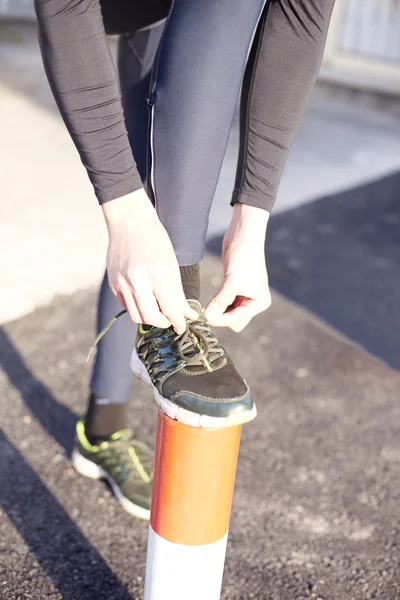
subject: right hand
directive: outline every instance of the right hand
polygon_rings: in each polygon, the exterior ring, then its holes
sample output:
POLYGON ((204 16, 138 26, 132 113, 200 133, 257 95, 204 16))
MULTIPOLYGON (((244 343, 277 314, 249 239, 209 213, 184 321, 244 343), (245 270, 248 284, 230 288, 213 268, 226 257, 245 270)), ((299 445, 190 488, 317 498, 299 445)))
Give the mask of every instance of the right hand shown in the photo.
POLYGON ((106 203, 102 207, 109 234, 109 242, 107 256, 107 268, 109 284, 111 289, 134 322, 147 324, 162 328, 173 327, 177 334, 182 334, 186 328, 185 317, 198 318, 197 314, 187 303, 183 290, 178 263, 170 239, 145 191, 141 189, 133 193, 106 203))

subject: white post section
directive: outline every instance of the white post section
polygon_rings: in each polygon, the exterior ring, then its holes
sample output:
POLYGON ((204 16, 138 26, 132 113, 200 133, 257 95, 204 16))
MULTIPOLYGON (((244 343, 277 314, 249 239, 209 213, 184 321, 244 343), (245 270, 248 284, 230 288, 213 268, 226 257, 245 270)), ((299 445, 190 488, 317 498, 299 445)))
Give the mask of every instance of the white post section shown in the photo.
POLYGON ((150 524, 149 532, 145 590, 145 600, 220 600, 227 541, 227 534, 220 540, 211 544, 196 546, 178 544, 167 541, 154 532, 150 524))

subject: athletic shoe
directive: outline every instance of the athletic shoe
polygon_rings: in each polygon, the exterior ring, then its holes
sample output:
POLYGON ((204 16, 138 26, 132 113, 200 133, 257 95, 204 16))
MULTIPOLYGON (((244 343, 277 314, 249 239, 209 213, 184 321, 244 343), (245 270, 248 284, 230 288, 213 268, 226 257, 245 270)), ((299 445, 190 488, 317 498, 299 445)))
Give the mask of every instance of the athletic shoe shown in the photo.
POLYGON ((247 385, 238 373, 223 347, 211 331, 205 318, 200 304, 194 300, 188 300, 189 304, 199 315, 197 320, 187 320, 186 333, 178 336, 172 328, 164 329, 142 325, 138 327, 135 349, 131 361, 131 367, 134 373, 153 387, 156 401, 166 415, 185 424, 198 427, 215 428, 238 425, 252 420, 256 415, 256 408, 247 385))
POLYGON ((72 464, 79 473, 91 479, 104 479, 108 481, 116 497, 124 509, 133 516, 148 520, 150 516, 151 491, 153 475, 153 458, 151 450, 143 443, 135 440, 130 429, 124 429, 115 433, 106 440, 96 445, 90 443, 86 436, 84 421, 80 420, 77 424, 75 445, 72 454, 72 464))

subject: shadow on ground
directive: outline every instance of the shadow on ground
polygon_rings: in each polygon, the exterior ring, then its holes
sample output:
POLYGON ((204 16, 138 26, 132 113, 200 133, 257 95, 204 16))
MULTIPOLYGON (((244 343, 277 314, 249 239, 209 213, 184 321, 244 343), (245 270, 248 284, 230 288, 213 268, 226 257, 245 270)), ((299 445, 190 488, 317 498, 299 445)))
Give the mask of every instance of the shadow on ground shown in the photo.
POLYGON ((5 331, 0 326, 0 366, 6 374, 9 380, 19 392, 27 407, 45 430, 51 435, 64 450, 67 456, 71 455, 77 417, 73 411, 56 400, 45 385, 38 379, 34 375, 26 365, 22 357, 5 331))
POLYGON ((23 457, 0 429, 0 451, 2 458, 2 485, 0 485, 0 504, 29 549, 34 553, 40 565, 62 595, 63 600, 96 600, 107 597, 128 600, 131 596, 112 571, 105 561, 88 540, 49 491, 23 457))
MULTIPOLYGON (((267 260, 271 286, 288 298, 305 307, 364 348, 396 369, 400 370, 400 331, 398 327, 400 298, 400 173, 394 173, 374 182, 327 197, 278 215, 272 218, 269 226, 267 244, 267 260)), ((220 254, 222 238, 211 239, 208 249, 215 254, 220 254)))

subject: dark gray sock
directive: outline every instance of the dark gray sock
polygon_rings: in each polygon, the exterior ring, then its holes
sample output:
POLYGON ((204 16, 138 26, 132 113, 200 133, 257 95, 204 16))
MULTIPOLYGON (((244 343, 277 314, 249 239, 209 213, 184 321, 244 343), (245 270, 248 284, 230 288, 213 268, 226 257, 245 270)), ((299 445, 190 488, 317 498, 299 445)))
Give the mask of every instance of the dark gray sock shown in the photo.
POLYGON ((109 437, 115 432, 127 427, 126 418, 126 408, 128 403, 115 403, 109 402, 105 399, 100 399, 93 394, 90 395, 88 409, 85 418, 85 429, 86 435, 90 443, 96 444, 109 437))
POLYGON ((192 299, 200 301, 200 265, 198 264, 187 266, 181 266, 180 271, 184 292, 187 299, 192 299))

